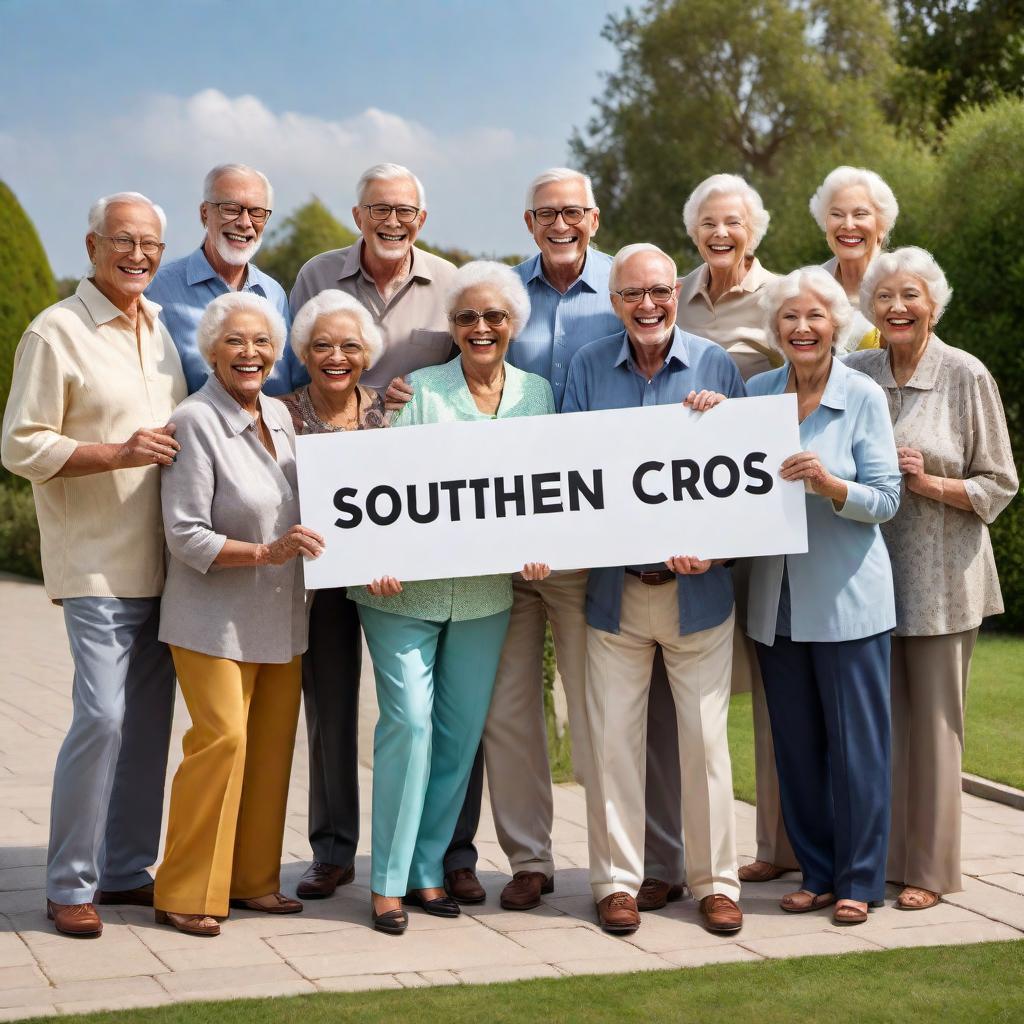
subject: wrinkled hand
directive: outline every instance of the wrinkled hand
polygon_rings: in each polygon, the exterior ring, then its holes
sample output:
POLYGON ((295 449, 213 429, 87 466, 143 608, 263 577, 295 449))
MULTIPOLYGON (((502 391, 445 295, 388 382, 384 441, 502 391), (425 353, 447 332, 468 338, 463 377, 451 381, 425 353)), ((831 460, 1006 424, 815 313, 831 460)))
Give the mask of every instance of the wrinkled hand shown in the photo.
POLYGON ((913 477, 925 475, 922 451, 909 447, 897 447, 898 464, 901 474, 913 477))
POLYGON ((172 422, 162 426, 151 428, 140 428, 124 444, 119 451, 117 460, 118 468, 134 468, 155 465, 171 465, 181 445, 173 438, 176 428, 172 422))
POLYGON ((300 554, 307 558, 316 558, 321 554, 325 543, 323 537, 300 524, 293 526, 282 536, 265 547, 264 556, 261 560, 263 564, 282 565, 300 554))
POLYGON ((702 412, 707 411, 725 401, 727 396, 720 393, 708 390, 702 390, 698 392, 691 390, 682 403, 695 411, 702 412))
POLYGON ((394 412, 402 409, 411 399, 414 393, 412 387, 399 377, 394 377, 390 383, 385 393, 385 407, 387 411, 394 412))
POLYGON ((378 579, 374 579, 367 587, 370 594, 379 597, 390 597, 395 596, 402 592, 403 588, 401 582, 393 576, 384 576, 378 579))
POLYGON ((666 566, 675 573, 683 575, 698 575, 707 572, 714 562, 710 559, 701 559, 695 556, 674 556, 665 560, 666 566))
POLYGON ((806 486, 814 493, 826 497, 831 497, 836 490, 837 480, 828 471, 815 453, 803 451, 792 455, 783 462, 780 471, 781 479, 789 481, 804 481, 806 486))
POLYGON ((533 562, 535 563, 527 563, 523 566, 522 575, 524 580, 538 581, 547 578, 551 572, 550 566, 544 563, 533 562))

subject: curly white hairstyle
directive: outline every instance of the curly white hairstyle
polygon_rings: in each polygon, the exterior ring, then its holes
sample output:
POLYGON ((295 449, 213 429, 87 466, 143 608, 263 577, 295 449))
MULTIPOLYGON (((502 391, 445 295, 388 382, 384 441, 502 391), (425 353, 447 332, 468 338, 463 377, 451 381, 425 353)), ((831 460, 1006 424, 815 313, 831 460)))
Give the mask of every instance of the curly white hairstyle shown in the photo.
POLYGON ((820 266, 810 266, 795 270, 788 274, 778 278, 766 286, 759 302, 764 318, 764 326, 767 337, 772 341, 778 351, 784 354, 778 330, 778 313, 784 303, 806 292, 811 292, 823 302, 834 326, 832 350, 844 352, 848 334, 853 327, 853 308, 844 290, 834 277, 820 266))
POLYGON ((900 207, 891 188, 877 173, 867 169, 841 165, 830 172, 809 201, 810 212, 822 231, 826 231, 828 210, 836 192, 846 188, 860 186, 866 190, 874 207, 882 232, 884 245, 896 222, 900 207))
POLYGON ((99 198, 90 207, 88 214, 88 231, 92 233, 101 234, 105 227, 106 210, 111 205, 122 203, 140 203, 150 206, 156 215, 161 225, 161 238, 166 230, 167 220, 164 210, 157 204, 141 193, 130 191, 123 191, 99 198))
POLYGON ((215 344, 221 337, 225 323, 232 314, 238 312, 250 312, 263 315, 274 350, 275 363, 283 354, 287 330, 283 319, 275 307, 265 298, 250 292, 236 292, 232 291, 221 295, 212 300, 204 311, 197 328, 196 338, 198 350, 209 365, 213 366, 213 352, 215 344))
POLYGON ((459 308, 459 301, 467 289, 482 285, 493 287, 500 293, 511 314, 512 340, 517 337, 529 319, 531 308, 527 292, 518 274, 508 265, 494 261, 476 260, 468 263, 457 270, 446 293, 445 310, 449 317, 459 308))
POLYGON ((293 322, 290 335, 291 348, 301 363, 305 364, 308 351, 316 325, 321 317, 337 313, 349 314, 359 325, 359 334, 366 356, 365 369, 369 369, 381 355, 383 348, 383 339, 380 331, 369 312, 359 301, 349 294, 337 289, 329 289, 320 292, 303 304, 293 322))
POLYGON ((770 215, 764 207, 763 202, 758 192, 741 176, 723 173, 713 175, 702 182, 691 193, 684 206, 683 211, 684 227, 691 238, 696 244, 698 222, 702 206, 711 198, 718 195, 737 195, 747 208, 749 221, 747 226, 750 239, 748 251, 753 253, 766 233, 770 220, 770 215))
POLYGON ((930 252, 920 247, 908 246, 877 256, 866 271, 860 287, 859 300, 861 310, 870 322, 874 322, 873 307, 873 295, 884 278, 899 273, 911 274, 921 280, 932 306, 932 324, 938 323, 952 295, 952 290, 943 271, 930 252))

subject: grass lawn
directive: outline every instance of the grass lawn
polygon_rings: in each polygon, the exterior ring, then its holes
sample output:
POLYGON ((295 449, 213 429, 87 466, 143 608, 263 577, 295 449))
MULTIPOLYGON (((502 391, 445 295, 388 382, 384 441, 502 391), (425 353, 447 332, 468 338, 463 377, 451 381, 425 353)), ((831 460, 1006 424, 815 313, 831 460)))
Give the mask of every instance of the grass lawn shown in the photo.
POLYGON ((90 1024, 325 1024, 332 1022, 371 1024, 411 1021, 417 1024, 508 1024, 586 1022, 590 1024, 747 1024, 792 1024, 796 1021, 871 1024, 997 1024, 1024 1020, 1024 945, 1022 941, 719 965, 681 970, 530 981, 486 986, 450 986, 411 990, 321 995, 232 1002, 202 1003, 44 1019, 90 1024))

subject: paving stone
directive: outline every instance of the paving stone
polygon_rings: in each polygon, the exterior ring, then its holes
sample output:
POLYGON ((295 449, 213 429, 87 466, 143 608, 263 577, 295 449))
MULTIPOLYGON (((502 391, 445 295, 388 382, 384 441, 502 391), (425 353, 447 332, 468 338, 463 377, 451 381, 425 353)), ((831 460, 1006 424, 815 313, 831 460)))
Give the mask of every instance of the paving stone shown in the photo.
POLYGON ((650 954, 642 954, 635 956, 559 960, 554 964, 561 972, 571 975, 606 974, 617 974, 643 971, 672 969, 675 965, 660 957, 650 954))
POLYGON ((923 946, 936 946, 996 941, 1019 940, 1023 937, 1020 932, 1006 925, 990 920, 976 919, 967 922, 929 927, 873 930, 870 935, 871 942, 886 948, 903 948, 923 946))
MULTIPOLYGON (((403 972, 393 976, 403 988, 420 988, 429 987, 432 983, 422 974, 414 972, 403 972)), ((451 972, 436 972, 448 976, 451 972)))
POLYGON ((2 931, 0 935, 0 968, 10 968, 35 964, 34 958, 30 950, 20 936, 12 931, 2 931))
MULTIPOLYGON (((0 1008, 0 1021, 15 1021, 24 1020, 27 1015, 26 1011, 22 1008, 0 1008)), ((59 1012, 54 1005, 40 1005, 32 1007, 30 1016, 35 1017, 43 1017, 56 1016, 59 1012)))
POLYGON ((418 972, 417 976, 423 979, 423 981, 429 985, 436 985, 447 986, 456 985, 461 983, 459 977, 451 971, 443 970, 426 971, 418 972))
MULTIPOLYGON (((468 968, 457 972, 458 981, 468 984, 483 984, 529 980, 539 978, 555 978, 562 977, 562 973, 549 964, 535 964, 531 965, 515 965, 511 966, 501 965, 489 967, 468 968)), ((432 972, 428 972, 427 976, 432 976, 432 972)))
POLYGON ((1008 890, 1018 894, 1024 895, 1024 874, 1015 872, 1009 873, 986 875, 981 876, 979 880, 987 884, 1008 890))
POLYGON ((513 937, 516 942, 534 954, 536 959, 550 963, 565 959, 567 952, 575 960, 591 958, 610 958, 643 957, 641 951, 630 944, 630 936, 620 937, 608 935, 596 930, 581 928, 576 928, 566 931, 538 930, 515 933, 513 937))
POLYGON ((49 988, 50 984, 48 980, 39 970, 34 962, 18 966, 8 966, 0 967, 0 990, 18 989, 43 986, 49 988))
POLYGON ((1007 925, 1024 933, 1024 896, 1013 894, 1002 888, 988 884, 973 878, 966 878, 963 883, 965 889, 961 892, 949 894, 943 898, 946 902, 1007 925))
POLYGON ((728 943, 718 946, 704 946, 668 951, 660 954, 663 959, 678 967, 697 967, 715 963, 751 962, 762 960, 761 956, 735 943, 728 943))
POLYGON ((201 998, 205 999, 236 998, 245 995, 260 995, 279 994, 270 990, 281 990, 280 994, 291 994, 285 990, 292 986, 298 986, 304 991, 312 991, 312 987, 295 971, 286 964, 280 963, 273 965, 265 965, 236 968, 214 968, 186 970, 161 974, 155 979, 174 998, 201 998), (226 997, 219 993, 232 993, 226 997))
MULTIPOLYGON (((881 945, 858 935, 853 935, 849 931, 841 932, 836 931, 796 935, 777 936, 772 938, 750 939, 745 937, 739 941, 743 947, 761 956, 769 958, 781 958, 826 955, 879 950, 881 945)), ((866 926, 858 926, 861 930, 866 926)))
POLYGON ((324 991, 347 992, 355 992, 391 989, 400 989, 405 987, 394 975, 386 974, 357 974, 345 976, 318 979, 315 986, 319 990, 324 991))

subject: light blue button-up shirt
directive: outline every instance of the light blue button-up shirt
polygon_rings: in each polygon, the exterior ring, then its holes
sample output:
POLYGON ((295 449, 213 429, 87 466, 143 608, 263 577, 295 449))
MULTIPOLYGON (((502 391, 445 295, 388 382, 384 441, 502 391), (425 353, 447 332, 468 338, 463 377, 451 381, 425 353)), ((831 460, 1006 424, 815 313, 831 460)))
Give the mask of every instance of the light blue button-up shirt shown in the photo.
MULTIPOLYGON (((201 246, 187 257, 183 257, 161 266, 145 295, 162 306, 160 316, 167 328, 179 353, 189 393, 195 393, 204 385, 210 372, 210 366, 198 351, 196 339, 197 328, 204 310, 213 299, 232 290, 212 267, 201 246)), ((305 369, 286 343, 284 355, 275 365, 264 385, 263 393, 269 395, 285 394, 309 380, 305 369)), ((280 284, 250 262, 242 290, 267 298, 278 311, 289 329, 291 321, 287 298, 280 284)))
MULTIPOLYGON (((790 635, 795 642, 835 642, 863 638, 893 629, 896 623, 891 563, 878 525, 894 517, 900 502, 901 478, 885 394, 874 381, 833 358, 829 377, 819 405, 799 426, 802 450, 814 452, 828 471, 848 484, 848 499, 839 510, 831 500, 808 492, 806 496, 808 551, 804 554, 763 557, 752 560, 746 632, 755 640, 770 646, 775 640, 784 565, 787 571, 790 599, 790 635)), ((784 394, 787 385, 789 364, 751 378, 746 385, 749 396, 784 394)))
MULTIPOLYGON (((587 345, 576 354, 571 365, 561 412, 565 413, 681 403, 692 390, 710 389, 732 397, 742 397, 745 392, 740 372, 725 350, 712 342, 680 330, 677 326, 664 364, 649 381, 635 366, 625 330, 587 345)), ((715 566, 702 575, 677 576, 680 636, 718 626, 728 618, 733 606, 732 574, 722 566, 715 566)), ((624 567, 591 568, 586 603, 587 622, 592 627, 613 633, 619 633, 624 567)), ((664 563, 636 568, 665 569, 664 563)))
POLYGON ((584 345, 619 331, 622 325, 612 310, 609 294, 609 275, 612 258, 591 247, 587 253, 582 273, 564 293, 560 293, 544 276, 540 252, 515 267, 527 290, 531 304, 531 315, 525 327, 509 348, 506 360, 516 367, 543 377, 551 384, 557 410, 561 409, 570 362, 575 353, 584 345))

